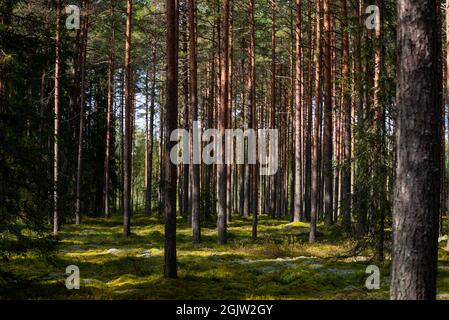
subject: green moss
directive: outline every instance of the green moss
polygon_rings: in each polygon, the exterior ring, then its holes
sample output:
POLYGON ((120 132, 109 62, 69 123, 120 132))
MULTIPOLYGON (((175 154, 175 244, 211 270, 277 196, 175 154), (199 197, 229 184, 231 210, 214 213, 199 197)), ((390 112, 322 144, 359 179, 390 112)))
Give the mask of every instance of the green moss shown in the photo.
MULTIPOLYGON (((163 278, 163 225, 160 220, 138 215, 133 218, 132 236, 127 239, 122 237, 121 218, 101 219, 86 219, 81 226, 65 226, 60 235, 61 240, 59 251, 49 259, 33 253, 12 257, 5 269, 20 275, 25 281, 1 294, 2 298, 51 299, 384 299, 388 298, 389 263, 381 264, 382 288, 377 291, 368 291, 365 287, 365 269, 370 263, 364 259, 343 257, 350 251, 352 244, 341 237, 337 228, 326 229, 319 224, 320 243, 308 244, 308 225, 304 223, 287 223, 283 221, 271 220, 266 216, 260 216, 259 237, 256 241, 251 239, 251 221, 247 219, 234 219, 229 226, 229 240, 227 245, 219 246, 216 241, 216 231, 213 225, 202 229, 202 243, 196 246, 191 243, 191 230, 183 219, 178 219, 178 279, 172 280, 163 278), (65 268, 69 265, 78 265, 81 275, 81 289, 69 291, 65 287, 65 268)), ((449 255, 445 250, 439 250, 440 268, 438 290, 441 298, 449 297, 449 255)))

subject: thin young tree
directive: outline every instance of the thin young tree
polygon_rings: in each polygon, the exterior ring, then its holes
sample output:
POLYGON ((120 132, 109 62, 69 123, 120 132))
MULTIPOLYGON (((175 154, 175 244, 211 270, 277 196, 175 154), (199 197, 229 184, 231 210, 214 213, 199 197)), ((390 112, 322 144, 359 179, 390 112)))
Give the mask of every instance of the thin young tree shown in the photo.
POLYGON ((393 253, 391 287, 391 298, 397 300, 427 300, 436 298, 436 286, 438 243, 438 224, 440 204, 440 191, 441 113, 438 88, 442 79, 438 77, 437 10, 434 0, 403 0, 398 3, 398 29, 397 38, 398 50, 397 99, 397 123, 396 146, 397 163, 393 207, 393 253))

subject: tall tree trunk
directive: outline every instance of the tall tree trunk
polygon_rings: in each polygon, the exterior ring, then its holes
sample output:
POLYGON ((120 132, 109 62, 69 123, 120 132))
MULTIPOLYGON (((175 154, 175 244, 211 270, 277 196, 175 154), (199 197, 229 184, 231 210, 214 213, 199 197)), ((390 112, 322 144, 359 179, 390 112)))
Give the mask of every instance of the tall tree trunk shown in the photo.
MULTIPOLYGON (((277 70, 276 63, 276 6, 276 0, 271 0, 271 7, 272 11, 271 20, 271 94, 270 117, 270 128, 275 130, 276 126, 276 114, 279 110, 276 110, 277 99, 276 84, 276 74, 277 70)), ((277 179, 277 173, 270 176, 270 182, 269 205, 269 211, 270 215, 274 218, 276 214, 276 195, 278 190, 276 185, 277 179)))
POLYGON ((316 226, 319 215, 320 205, 320 182, 321 160, 321 145, 320 141, 321 123, 321 72, 322 68, 321 55, 321 0, 316 0, 316 48, 315 61, 316 65, 315 72, 315 120, 314 141, 312 175, 312 199, 311 218, 309 240, 310 244, 316 242, 316 226))
POLYGON ((333 169, 332 165, 333 153, 333 139, 332 134, 333 130, 332 115, 332 83, 331 71, 332 67, 331 60, 331 25, 329 0, 324 0, 324 41, 325 39, 324 52, 324 124, 323 133, 324 173, 324 205, 325 225, 329 226, 333 224, 333 169))
MULTIPOLYGON (((198 119, 198 114, 197 95, 198 91, 197 84, 197 51, 196 44, 197 40, 196 33, 196 0, 189 0, 189 43, 190 81, 190 108, 192 115, 192 126, 198 119)), ((198 159, 194 159, 199 156, 199 138, 191 134, 190 147, 192 153, 191 157, 192 177, 192 239, 193 243, 201 243, 200 215, 200 166, 196 163, 198 159)))
POLYGON ((79 225, 81 222, 81 184, 82 174, 83 154, 83 150, 85 126, 85 82, 85 67, 86 61, 87 39, 87 35, 88 19, 87 14, 83 19, 81 36, 80 37, 82 44, 80 49, 81 53, 80 64, 81 62, 80 71, 80 78, 81 82, 80 91, 81 95, 80 104, 79 127, 78 142, 77 167, 76 180, 76 192, 75 215, 76 225, 79 225))
MULTIPOLYGON (((441 149, 440 169, 441 173, 440 178, 440 194, 441 192, 440 201, 439 230, 439 235, 443 235, 443 217, 446 212, 446 195, 447 191, 446 182, 446 138, 445 140, 446 124, 444 120, 446 112, 445 104, 444 89, 445 85, 444 80, 439 83, 439 102, 441 106, 441 116, 442 118, 440 130, 441 130, 441 149)), ((442 74, 437 76, 443 79, 444 77, 443 46, 443 40, 442 33, 443 27, 442 23, 441 0, 435 0, 435 5, 437 9, 437 27, 438 37, 437 35, 438 43, 438 57, 439 73, 442 74)))
POLYGON ((397 101, 397 133, 396 137, 397 153, 397 162, 393 212, 393 254, 391 288, 391 299, 424 300, 436 298, 436 285, 438 242, 438 220, 440 201, 440 189, 441 109, 438 89, 440 80, 438 69, 437 16, 435 2, 430 0, 403 0, 398 3, 398 29, 397 38, 399 50, 398 58, 397 101))
POLYGON ((56 0, 56 9, 57 13, 56 20, 55 53, 55 69, 54 92, 54 160, 53 158, 54 166, 54 205, 53 228, 53 232, 56 236, 59 230, 58 193, 59 164, 59 118, 60 96, 60 78, 61 74, 60 69, 60 55, 61 51, 60 36, 61 8, 61 0, 56 0))
MULTIPOLYGON (((86 0, 80 0, 80 15, 81 15, 80 19, 81 27, 76 32, 75 42, 74 47, 74 52, 72 60, 72 65, 70 69, 71 75, 71 82, 69 94, 69 109, 68 114, 70 119, 75 118, 77 113, 76 107, 80 105, 81 83, 81 69, 83 57, 84 33, 84 13, 86 6, 86 0)), ((71 127, 71 133, 74 140, 77 138, 76 131, 76 126, 70 121, 69 123, 71 127)))
POLYGON ((349 54, 348 16, 347 4, 347 0, 341 0, 342 16, 342 29, 343 33, 342 38, 342 81, 343 103, 342 111, 343 129, 343 160, 341 188, 341 202, 340 209, 342 214, 344 231, 348 233, 351 231, 351 160, 352 148, 351 141, 352 131, 351 108, 351 92, 350 77, 349 54))
POLYGON ((121 77, 121 86, 120 109, 120 185, 121 195, 119 200, 120 202, 120 209, 123 213, 124 209, 124 198, 123 194, 124 188, 124 136, 125 138, 124 131, 124 115, 125 105, 124 101, 125 97, 125 72, 122 68, 121 77))
POLYGON ((376 258, 379 262, 384 260, 384 232, 385 216, 387 197, 386 193, 387 181, 384 165, 387 156, 384 136, 385 132, 385 111, 384 107, 382 82, 383 70, 383 7, 383 0, 377 0, 376 3, 379 8, 380 12, 379 16, 376 22, 375 35, 375 47, 374 58, 375 62, 374 71, 374 89, 373 106, 375 115, 373 124, 376 140, 374 156, 374 167, 376 168, 374 174, 378 183, 374 181, 373 186, 378 186, 373 193, 376 198, 375 212, 374 214, 375 218, 376 258))
MULTIPOLYGON (((446 56, 446 96, 447 94, 446 100, 449 105, 449 55, 449 37, 446 37, 446 51, 447 49, 446 56)), ((446 1, 446 35, 449 35, 449 1, 446 1)), ((448 235, 448 239, 446 247, 448 251, 449 249, 449 234, 448 235)), ((448 149, 448 158, 449 156, 449 147, 448 149)), ((449 111, 448 113, 448 121, 449 119, 449 111)), ((448 227, 448 231, 449 233, 449 228, 448 227)))
MULTIPOLYGON (((182 12, 180 24, 181 24, 182 42, 182 48, 181 48, 184 58, 182 62, 182 85, 184 101, 184 129, 192 135, 192 126, 189 107, 189 68, 188 51, 187 16, 186 12, 182 12)), ((183 195, 182 208, 181 214, 188 219, 189 224, 191 224, 191 183, 190 185, 191 168, 189 164, 184 164, 182 170, 183 175, 182 182, 183 180, 182 191, 183 195)), ((180 11, 184 11, 185 8, 180 9, 180 11)), ((191 152, 190 148, 191 146, 189 145, 189 152, 191 152)))
POLYGON ((356 143, 354 146, 357 159, 354 175, 354 196, 353 211, 357 219, 356 226, 356 231, 357 237, 361 239, 366 235, 367 229, 367 197, 365 196, 369 191, 366 190, 366 171, 368 166, 365 157, 360 157, 364 143, 365 118, 364 109, 364 87, 363 82, 364 76, 362 70, 362 55, 361 40, 363 24, 363 18, 359 8, 364 1, 358 0, 354 4, 353 11, 353 15, 355 19, 356 28, 354 28, 353 37, 353 54, 354 72, 353 76, 355 103, 355 112, 357 116, 357 125, 355 135, 356 143))
POLYGON ((145 176, 144 182, 145 186, 144 203, 144 212, 147 217, 151 213, 149 205, 151 201, 148 197, 150 190, 149 192, 150 187, 149 182, 149 167, 150 157, 153 157, 150 153, 150 135, 149 130, 150 132, 149 123, 150 112, 149 99, 150 99, 149 94, 149 71, 147 66, 145 73, 145 159, 144 157, 145 164, 144 168, 145 168, 144 172, 145 176))
POLYGON ((228 126, 228 98, 229 80, 228 76, 229 70, 229 28, 230 6, 229 0, 224 0, 222 10, 222 22, 223 26, 222 31, 222 51, 220 67, 221 71, 221 75, 220 84, 221 84, 220 97, 218 129, 222 141, 221 143, 222 147, 220 156, 221 160, 217 167, 218 209, 217 215, 218 241, 219 244, 225 244, 227 240, 227 225, 226 221, 227 207, 227 168, 225 156, 225 142, 224 144, 225 131, 228 126))
POLYGON ((153 161, 154 139, 154 129, 155 101, 156 69, 156 50, 153 48, 152 57, 151 85, 150 102, 149 128, 147 129, 149 142, 148 149, 146 155, 147 162, 146 165, 147 169, 146 176, 145 203, 145 214, 149 216, 152 212, 152 200, 153 168, 153 161))
MULTIPOLYGON (((245 124, 249 129, 251 125, 251 114, 252 90, 253 86, 252 81, 253 81, 251 71, 252 56, 253 54, 251 46, 251 41, 252 33, 254 29, 252 17, 253 3, 249 0, 247 8, 248 25, 249 43, 247 50, 247 57, 248 61, 247 70, 245 77, 246 93, 246 98, 247 108, 243 107, 243 120, 245 124)), ((250 204, 252 203, 251 196, 251 173, 252 167, 248 164, 249 156, 249 145, 245 144, 246 160, 243 166, 242 174, 243 186, 242 193, 243 217, 248 218, 251 212, 250 204)), ((244 70, 246 66, 242 65, 242 70, 244 70)))
POLYGON ((296 70, 295 59, 295 40, 296 36, 295 27, 295 13, 294 6, 290 6, 289 13, 289 19, 290 35, 289 40, 290 56, 289 91, 288 112, 287 116, 289 120, 288 122, 289 134, 288 138, 290 142, 288 146, 289 160, 289 168, 288 172, 290 176, 289 181, 288 207, 289 221, 293 222, 294 218, 295 180, 295 161, 294 152, 295 148, 294 141, 295 137, 294 120, 295 98, 295 74, 296 70))
POLYGON ((164 206, 164 179, 165 163, 163 160, 164 153, 165 131, 165 112, 164 107, 160 104, 160 116, 161 122, 160 120, 159 137, 159 173, 158 196, 158 214, 160 217, 165 209, 164 206))
POLYGON ((295 188, 294 192, 295 196, 294 205, 294 222, 299 222, 302 218, 303 214, 302 210, 303 206, 302 199, 302 136, 301 113, 302 113, 301 98, 301 59, 302 61, 301 52, 301 16, 302 12, 301 7, 302 5, 301 0, 296 0, 296 9, 297 11, 295 35, 296 33, 296 57, 295 72, 295 102, 294 123, 295 137, 294 141, 295 145, 295 188))
POLYGON ((304 200, 304 215, 307 221, 311 221, 311 195, 312 173, 312 131, 313 127, 312 116, 312 97, 313 77, 312 78, 313 51, 312 18, 312 1, 308 0, 308 21, 307 23, 308 35, 307 78, 307 123, 305 124, 306 128, 305 147, 305 177, 304 200))
POLYGON ((178 9, 176 0, 166 0, 166 18, 167 32, 166 30, 167 56, 166 103, 165 112, 165 138, 166 148, 164 156, 164 163, 165 167, 164 178, 164 202, 165 224, 164 259, 164 276, 168 278, 177 278, 176 243, 176 211, 177 169, 176 165, 171 162, 170 153, 175 144, 170 140, 170 136, 173 130, 177 128, 178 108, 178 64, 177 43, 178 39, 177 18, 177 13, 178 9))
POLYGON ((115 40, 114 7, 114 3, 112 0, 111 5, 110 13, 111 23, 111 40, 108 67, 108 99, 107 112, 106 135, 106 147, 104 167, 104 213, 106 218, 110 216, 109 203, 109 175, 110 169, 111 147, 111 115, 112 117, 114 98, 113 99, 114 77, 114 62, 115 40))
MULTIPOLYGON (((257 129, 257 124, 256 103, 255 99, 256 91, 255 83, 256 79, 255 50, 255 30, 254 7, 254 0, 249 0, 248 10, 249 16, 249 55, 249 81, 248 85, 249 97, 249 104, 250 118, 248 128, 257 129)), ((252 205, 252 238, 257 240, 258 214, 259 209, 258 206, 258 163, 246 167, 250 170, 249 179, 251 182, 249 187, 250 197, 252 205)))
MULTIPOLYGON (((209 98, 208 96, 209 108, 207 114, 207 122, 208 128, 214 128, 213 119, 213 112, 215 108, 215 51, 211 52, 210 65, 211 65, 210 69, 209 98)), ((205 207, 205 219, 208 221, 215 206, 212 205, 212 190, 211 186, 213 186, 213 165, 205 165, 205 184, 204 188, 205 192, 205 201, 204 199, 205 207)), ((215 43, 215 28, 213 28, 212 33, 212 43, 215 43)))
POLYGON ((127 15, 126 24, 125 47, 125 126, 124 149, 124 181, 123 200, 124 204, 123 219, 123 232, 125 237, 129 237, 131 232, 131 205, 132 185, 131 187, 132 169, 132 121, 131 117, 133 113, 133 98, 132 81, 131 56, 131 43, 132 21, 132 12, 133 0, 127 0, 127 15))
MULTIPOLYGON (((233 5, 234 1, 230 0, 230 14, 229 39, 228 44, 229 42, 228 56, 229 54, 228 73, 229 84, 228 93, 228 128, 233 130, 233 121, 232 117, 233 107, 233 101, 232 97, 233 93, 233 5)), ((232 211, 232 200, 233 168, 233 159, 231 159, 231 163, 227 166, 227 215, 226 213, 227 223, 231 222, 233 212, 232 211)), ((235 153, 235 147, 233 151, 235 153)))
MULTIPOLYGON (((246 159, 248 159, 247 144, 245 143, 244 155, 245 157, 245 163, 242 165, 240 165, 239 176, 240 189, 239 198, 239 211, 241 216, 245 218, 249 218, 248 201, 248 195, 247 187, 249 183, 249 178, 247 177, 249 170, 249 166, 246 159)), ((244 89, 241 93, 241 127, 247 128, 249 124, 249 118, 248 114, 250 97, 249 96, 249 90, 250 72, 247 72, 242 80, 242 86, 244 89)), ((246 38, 242 38, 242 42, 241 47, 246 49, 247 56, 249 64, 251 56, 249 47, 246 43, 246 38)), ((246 66, 245 62, 246 62, 245 58, 242 58, 241 63, 241 70, 245 70, 246 66)), ((249 5, 247 5, 248 30, 250 31, 249 5)))

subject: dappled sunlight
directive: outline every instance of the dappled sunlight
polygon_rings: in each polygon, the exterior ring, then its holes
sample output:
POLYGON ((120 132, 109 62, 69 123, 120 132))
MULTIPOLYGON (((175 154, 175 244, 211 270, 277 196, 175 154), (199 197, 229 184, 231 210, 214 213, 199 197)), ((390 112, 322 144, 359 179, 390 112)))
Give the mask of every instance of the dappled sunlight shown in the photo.
MULTIPOLYGON (((61 239, 58 252, 54 256, 46 258, 33 253, 12 257, 7 267, 30 281, 21 291, 16 290, 11 297, 53 298, 62 299, 387 299, 389 289, 389 263, 382 264, 382 289, 372 293, 365 288, 365 268, 371 263, 366 256, 347 256, 353 244, 319 225, 320 242, 310 245, 305 237, 300 236, 308 233, 307 223, 288 223, 278 220, 270 220, 265 216, 261 216, 258 240, 253 240, 247 236, 251 229, 251 220, 235 218, 229 225, 229 243, 223 246, 217 245, 215 228, 202 228, 202 244, 192 244, 191 230, 185 221, 178 219, 178 279, 171 280, 163 278, 163 225, 160 220, 136 215, 137 226, 133 227, 131 238, 123 238, 119 217, 104 219, 87 219, 82 226, 66 226, 60 234, 61 239), (65 268, 69 265, 78 265, 81 275, 81 289, 70 291, 65 288, 65 268), (328 240, 327 236, 332 237, 332 245, 328 240)), ((449 297, 449 254, 441 249, 440 255, 439 298, 449 297)))

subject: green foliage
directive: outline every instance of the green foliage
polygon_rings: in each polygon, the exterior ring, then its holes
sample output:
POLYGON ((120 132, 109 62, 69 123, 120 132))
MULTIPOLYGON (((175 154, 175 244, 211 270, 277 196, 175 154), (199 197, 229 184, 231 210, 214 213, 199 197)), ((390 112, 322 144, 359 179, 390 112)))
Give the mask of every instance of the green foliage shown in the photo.
POLYGON ((31 251, 46 256, 55 248, 56 240, 48 234, 49 229, 47 223, 52 207, 52 195, 53 189, 51 177, 48 173, 50 168, 50 150, 46 147, 51 139, 48 126, 44 124, 50 119, 39 99, 41 68, 49 64, 51 57, 47 50, 50 42, 48 30, 40 24, 32 28, 34 22, 36 22, 38 13, 28 10, 34 5, 19 1, 0 1, 1 22, 0 29, 0 80, 4 86, 0 96, 0 282, 1 286, 8 286, 10 281, 18 281, 16 274, 5 271, 5 266, 12 257, 20 254, 24 255, 31 251), (13 9, 22 10, 17 12, 13 9))

